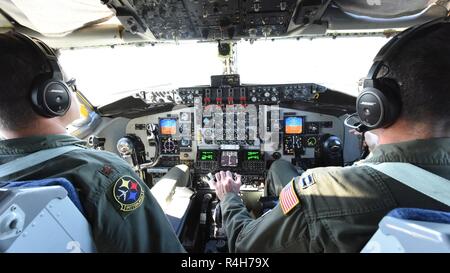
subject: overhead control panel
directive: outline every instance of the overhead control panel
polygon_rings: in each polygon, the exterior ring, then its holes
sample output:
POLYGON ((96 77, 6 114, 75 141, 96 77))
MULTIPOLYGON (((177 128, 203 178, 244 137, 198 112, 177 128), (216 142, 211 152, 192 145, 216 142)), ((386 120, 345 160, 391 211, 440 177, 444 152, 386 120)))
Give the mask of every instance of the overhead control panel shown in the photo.
POLYGON ((131 32, 144 32, 147 27, 155 38, 165 40, 192 39, 207 40, 230 39, 246 37, 277 37, 286 33, 298 1, 294 0, 210 0, 122 0, 120 1, 105 1, 110 8, 114 9, 118 17, 131 32))

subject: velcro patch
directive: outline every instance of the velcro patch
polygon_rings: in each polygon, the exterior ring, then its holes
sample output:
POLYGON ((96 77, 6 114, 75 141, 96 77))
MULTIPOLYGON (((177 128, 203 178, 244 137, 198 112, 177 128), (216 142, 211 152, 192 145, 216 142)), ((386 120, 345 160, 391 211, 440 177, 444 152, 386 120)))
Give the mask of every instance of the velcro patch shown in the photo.
POLYGON ((311 174, 303 173, 300 177, 296 177, 297 185, 298 183, 299 188, 305 189, 309 187, 314 184, 315 184, 315 182, 311 174))
POLYGON ((294 180, 292 180, 289 184, 284 187, 280 194, 280 205, 284 215, 287 215, 293 208, 297 206, 300 202, 294 187, 294 180))
POLYGON ((124 212, 128 212, 132 211, 136 209, 143 203, 144 197, 144 191, 140 184, 137 180, 130 176, 121 176, 115 183, 113 187, 113 195, 114 199, 120 206, 120 210, 124 212))

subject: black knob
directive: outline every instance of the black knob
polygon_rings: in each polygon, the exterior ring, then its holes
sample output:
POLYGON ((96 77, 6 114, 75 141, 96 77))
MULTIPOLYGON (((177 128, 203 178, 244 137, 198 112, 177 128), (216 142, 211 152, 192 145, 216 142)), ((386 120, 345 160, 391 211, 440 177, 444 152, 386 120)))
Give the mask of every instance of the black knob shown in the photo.
POLYGON ((342 141, 336 136, 330 135, 326 135, 322 138, 324 139, 322 143, 322 157, 323 165, 328 166, 342 166, 343 164, 343 146, 342 141))
POLYGON ((276 160, 281 158, 281 154, 278 152, 274 152, 272 155, 272 157, 276 160))

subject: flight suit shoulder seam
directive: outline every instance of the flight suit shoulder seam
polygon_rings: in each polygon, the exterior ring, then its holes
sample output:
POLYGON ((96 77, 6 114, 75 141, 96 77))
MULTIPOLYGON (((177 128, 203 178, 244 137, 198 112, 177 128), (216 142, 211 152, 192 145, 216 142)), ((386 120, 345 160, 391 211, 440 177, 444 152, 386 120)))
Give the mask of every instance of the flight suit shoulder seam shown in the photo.
MULTIPOLYGON (((364 166, 363 168, 367 171, 367 173, 374 181, 373 185, 380 191, 380 195, 381 199, 376 203, 369 206, 354 208, 341 208, 328 210, 316 211, 310 214, 310 209, 305 209, 305 215, 310 223, 323 219, 340 217, 363 214, 377 211, 392 207, 396 205, 396 202, 392 195, 392 194, 384 183, 382 179, 375 171, 368 167, 364 166)), ((299 196, 302 199, 303 203, 307 202, 303 196, 302 191, 298 190, 299 196)), ((311 174, 317 182, 317 177, 313 171, 309 174, 311 174)), ((332 170, 335 172, 341 172, 344 170, 332 170)), ((326 175, 330 175, 327 171, 326 175)))
POLYGON ((364 166, 366 169, 369 175, 373 177, 376 185, 383 194, 382 197, 384 199, 389 199, 385 201, 385 205, 390 206, 394 206, 398 205, 393 195, 385 183, 382 178, 381 173, 369 167, 365 166, 364 166))

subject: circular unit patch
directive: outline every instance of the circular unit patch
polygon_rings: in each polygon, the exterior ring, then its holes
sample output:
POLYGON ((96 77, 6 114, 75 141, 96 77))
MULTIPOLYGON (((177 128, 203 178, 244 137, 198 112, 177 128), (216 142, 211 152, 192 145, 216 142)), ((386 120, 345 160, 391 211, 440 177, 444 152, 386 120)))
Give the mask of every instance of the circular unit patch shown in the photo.
POLYGON ((137 180, 129 176, 123 176, 116 181, 113 188, 113 193, 114 199, 118 202, 120 206, 120 210, 127 212, 133 211, 139 207, 143 203, 144 197, 144 192, 141 186, 137 180))

